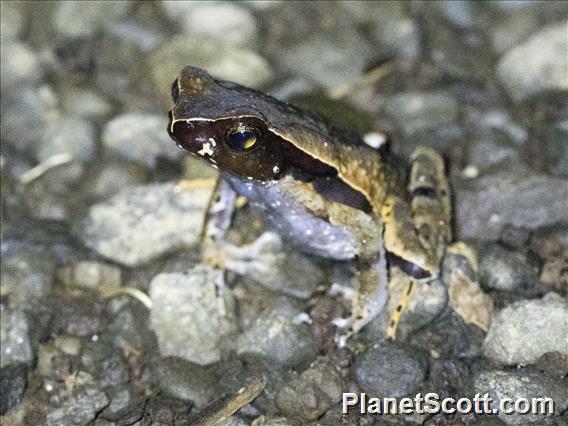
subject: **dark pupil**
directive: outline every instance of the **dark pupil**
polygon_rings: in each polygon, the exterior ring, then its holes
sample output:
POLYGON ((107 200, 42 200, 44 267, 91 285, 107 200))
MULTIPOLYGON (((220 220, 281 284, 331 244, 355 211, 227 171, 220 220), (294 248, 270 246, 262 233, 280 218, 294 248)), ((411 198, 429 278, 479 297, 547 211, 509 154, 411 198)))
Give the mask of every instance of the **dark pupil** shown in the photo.
POLYGON ((257 133, 252 130, 246 129, 239 129, 228 134, 227 138, 227 142, 230 147, 235 150, 241 151, 245 151, 252 148, 256 143, 258 138, 257 133))

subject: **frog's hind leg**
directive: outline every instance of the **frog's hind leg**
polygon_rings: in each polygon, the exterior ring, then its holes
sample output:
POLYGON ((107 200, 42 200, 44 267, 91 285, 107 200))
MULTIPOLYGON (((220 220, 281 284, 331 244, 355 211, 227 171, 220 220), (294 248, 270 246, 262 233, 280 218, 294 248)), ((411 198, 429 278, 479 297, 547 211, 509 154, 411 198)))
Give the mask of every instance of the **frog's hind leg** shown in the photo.
POLYGON ((411 208, 414 225, 422 245, 426 250, 430 251, 438 263, 442 258, 446 247, 452 238, 451 221, 451 205, 449 184, 445 172, 444 160, 438 152, 433 149, 425 147, 418 147, 411 156, 412 165, 408 188, 411 198, 411 208))
POLYGON ((418 147, 411 157, 412 163, 410 177, 407 189, 410 195, 410 207, 401 199, 393 198, 391 201, 390 220, 385 220, 385 243, 390 253, 394 254, 394 258, 406 276, 403 282, 392 278, 389 287, 394 286, 403 287, 402 294, 392 311, 386 330, 387 336, 394 339, 403 313, 410 301, 416 287, 421 282, 434 280, 438 275, 440 263, 447 245, 452 238, 451 225, 451 206, 449 186, 445 171, 443 158, 435 150, 424 147, 418 147))

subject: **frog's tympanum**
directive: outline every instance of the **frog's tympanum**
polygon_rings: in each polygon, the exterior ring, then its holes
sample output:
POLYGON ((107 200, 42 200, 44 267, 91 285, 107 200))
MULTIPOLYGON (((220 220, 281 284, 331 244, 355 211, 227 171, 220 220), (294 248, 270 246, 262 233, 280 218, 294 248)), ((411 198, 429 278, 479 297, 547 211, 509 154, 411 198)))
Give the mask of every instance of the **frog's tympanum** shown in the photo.
MULTIPOLYGON (((418 148, 411 157, 410 173, 407 179, 406 166, 387 153, 371 148, 359 137, 345 132, 322 120, 271 97, 231 82, 215 79, 201 69, 185 67, 173 85, 172 94, 175 105, 171 111, 168 131, 179 147, 203 159, 219 170, 223 182, 218 187, 217 201, 226 200, 224 207, 215 202, 215 213, 219 218, 210 220, 208 234, 219 242, 228 225, 235 193, 246 197, 250 203, 263 211, 268 222, 286 239, 303 252, 332 259, 353 261, 357 265, 359 285, 352 298, 351 315, 342 324, 346 336, 357 332, 379 314, 387 299, 388 280, 394 269, 407 275, 410 291, 412 283, 437 279, 446 246, 451 239, 449 190, 442 158, 432 149, 418 148)), ((394 311, 387 332, 393 336, 402 308, 400 304, 394 311)))

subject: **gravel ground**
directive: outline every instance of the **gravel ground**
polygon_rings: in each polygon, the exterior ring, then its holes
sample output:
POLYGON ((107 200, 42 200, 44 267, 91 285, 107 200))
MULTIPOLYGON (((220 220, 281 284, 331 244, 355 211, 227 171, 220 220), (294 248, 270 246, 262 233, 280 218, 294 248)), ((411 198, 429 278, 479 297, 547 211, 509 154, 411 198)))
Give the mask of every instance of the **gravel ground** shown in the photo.
MULTIPOLYGON (((221 425, 362 424, 489 425, 512 424, 557 425, 568 424, 568 271, 568 2, 280 2, 170 2, 99 1, 1 2, 1 6, 1 235, 0 350, 0 420, 4 425, 115 425, 186 424, 207 404, 241 387, 252 376, 262 376, 267 385, 261 394, 221 425), (448 272, 443 281, 418 289, 395 342, 385 341, 381 317, 352 340, 350 350, 333 348, 329 323, 340 307, 320 290, 349 276, 342 266, 300 255, 277 241, 264 257, 272 262, 270 274, 254 273, 223 277, 199 264, 198 238, 211 188, 180 191, 180 178, 214 178, 214 170, 180 152, 166 134, 170 86, 182 66, 190 64, 314 110, 345 127, 363 132, 386 131, 392 136, 394 150, 406 157, 419 145, 433 146, 445 155, 454 192, 456 237, 478 250, 479 270, 457 278, 448 272), (456 398, 487 392, 494 398, 551 396, 556 400, 556 416, 518 415, 426 414, 375 416, 340 415, 341 391, 400 397, 430 392, 456 398), (378 80, 363 79, 382 66, 392 70, 378 80)), ((264 230, 261 215, 245 206, 238 212, 230 238, 237 244, 249 243, 264 230)), ((448 271, 461 259, 448 255, 443 268, 448 271)))

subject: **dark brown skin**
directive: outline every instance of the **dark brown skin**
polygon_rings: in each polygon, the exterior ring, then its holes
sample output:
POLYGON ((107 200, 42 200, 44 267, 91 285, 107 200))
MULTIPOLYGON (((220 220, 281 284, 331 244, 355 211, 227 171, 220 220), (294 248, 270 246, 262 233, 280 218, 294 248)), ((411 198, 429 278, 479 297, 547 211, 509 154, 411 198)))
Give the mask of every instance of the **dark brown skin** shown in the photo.
POLYGON ((361 193, 377 214, 382 206, 389 191, 397 191, 401 188, 400 173, 382 158, 380 153, 365 144, 359 137, 345 132, 296 108, 261 93, 230 82, 216 80, 204 71, 193 67, 185 67, 173 86, 172 93, 176 104, 170 113, 169 133, 180 147, 207 160, 221 169, 243 179, 250 178, 263 181, 277 179, 293 167, 303 171, 308 175, 336 176, 350 188, 361 193), (223 141, 230 130, 240 126, 247 126, 258 130, 261 141, 250 151, 240 152, 230 149, 226 144, 216 142, 211 155, 205 156, 198 154, 205 142, 211 137, 216 141, 223 141))

